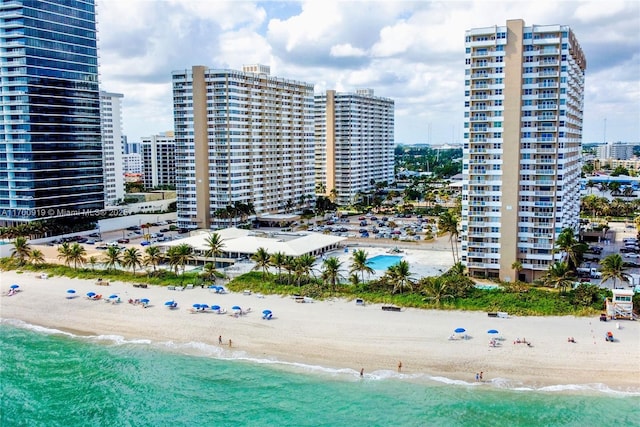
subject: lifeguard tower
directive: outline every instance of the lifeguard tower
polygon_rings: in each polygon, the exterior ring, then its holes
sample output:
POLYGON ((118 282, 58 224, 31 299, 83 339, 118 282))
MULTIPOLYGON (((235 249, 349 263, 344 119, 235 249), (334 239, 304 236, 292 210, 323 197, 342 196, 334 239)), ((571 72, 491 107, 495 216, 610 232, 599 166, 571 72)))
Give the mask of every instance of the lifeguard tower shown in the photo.
POLYGON ((633 303, 632 301, 634 293, 633 289, 612 289, 613 295, 611 299, 607 298, 605 302, 606 315, 611 319, 627 319, 632 320, 636 317, 633 313, 633 303))

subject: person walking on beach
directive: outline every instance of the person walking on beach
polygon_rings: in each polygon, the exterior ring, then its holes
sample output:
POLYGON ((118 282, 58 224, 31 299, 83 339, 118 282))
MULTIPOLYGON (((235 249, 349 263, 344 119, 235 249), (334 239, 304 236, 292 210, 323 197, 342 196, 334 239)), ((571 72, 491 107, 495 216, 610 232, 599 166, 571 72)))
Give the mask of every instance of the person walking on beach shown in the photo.
POLYGON ((362 378, 364 374, 364 368, 361 368, 360 373, 360 377, 362 378))
POLYGON ((476 372, 475 377, 476 382, 478 382, 480 379, 480 375, 481 374, 477 373, 476 372))
POLYGON ((400 360, 398 363, 398 372, 400 373, 402 369, 402 363, 400 360))
POLYGON ((232 346, 232 341, 233 340, 229 339, 229 344, 228 342, 230 349, 232 346))
POLYGON ((483 372, 482 370, 479 374, 479 380, 482 381, 483 379, 483 372))
POLYGON ((218 340, 219 341, 219 345, 222 345, 222 337, 220 334, 218 340))

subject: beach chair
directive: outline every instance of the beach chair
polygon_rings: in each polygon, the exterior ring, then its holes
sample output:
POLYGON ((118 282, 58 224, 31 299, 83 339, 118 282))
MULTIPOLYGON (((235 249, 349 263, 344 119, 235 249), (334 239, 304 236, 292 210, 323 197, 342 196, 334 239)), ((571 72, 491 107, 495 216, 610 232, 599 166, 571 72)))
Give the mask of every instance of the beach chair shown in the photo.
POLYGON ((187 284, 186 287, 186 289, 194 289, 194 285, 192 284, 187 284))

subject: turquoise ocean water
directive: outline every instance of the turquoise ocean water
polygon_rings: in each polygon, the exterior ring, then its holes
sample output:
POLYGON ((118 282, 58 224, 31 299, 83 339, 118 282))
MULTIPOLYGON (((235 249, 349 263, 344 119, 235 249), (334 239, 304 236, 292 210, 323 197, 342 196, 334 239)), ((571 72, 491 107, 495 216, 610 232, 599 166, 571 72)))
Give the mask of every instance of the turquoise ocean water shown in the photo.
POLYGON ((242 358, 223 359, 216 355, 215 347, 204 344, 177 345, 144 341, 127 342, 118 337, 82 337, 4 319, 0 325, 0 422, 1 426, 263 426, 589 426, 637 426, 640 421, 640 394, 615 392, 603 387, 548 387, 542 390, 500 388, 500 384, 478 384, 449 381, 443 378, 371 373, 360 379, 358 372, 297 365, 283 365, 271 361, 242 358))

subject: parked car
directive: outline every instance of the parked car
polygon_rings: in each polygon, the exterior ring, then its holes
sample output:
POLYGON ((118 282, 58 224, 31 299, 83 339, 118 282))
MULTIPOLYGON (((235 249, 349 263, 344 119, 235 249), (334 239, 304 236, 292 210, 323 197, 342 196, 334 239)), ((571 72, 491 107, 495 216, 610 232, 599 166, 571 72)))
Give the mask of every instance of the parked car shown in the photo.
POLYGON ((130 242, 130 239, 126 238, 120 238, 122 239, 118 239, 117 242, 118 243, 122 244, 126 244, 130 242))
POLYGON ((169 232, 171 230, 168 228, 164 228, 160 229, 160 232, 165 233, 165 232, 169 232))

